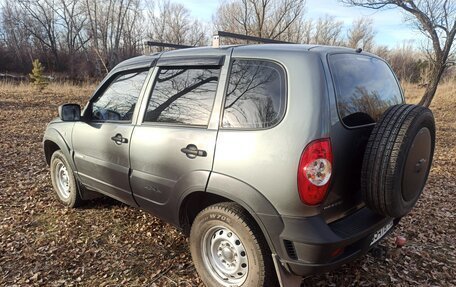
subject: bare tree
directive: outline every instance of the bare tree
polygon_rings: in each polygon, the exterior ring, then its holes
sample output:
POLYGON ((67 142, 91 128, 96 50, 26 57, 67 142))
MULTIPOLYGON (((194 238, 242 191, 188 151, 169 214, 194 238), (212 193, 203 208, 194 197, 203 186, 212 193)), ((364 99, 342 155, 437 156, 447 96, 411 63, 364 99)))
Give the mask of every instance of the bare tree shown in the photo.
POLYGON ((413 41, 404 41, 401 45, 397 47, 393 50, 385 57, 388 61, 398 77, 402 80, 412 83, 416 83, 420 82, 421 78, 421 73, 424 67, 425 60, 424 56, 419 53, 413 46, 413 41))
POLYGON ((311 20, 302 20, 300 21, 302 22, 295 26, 298 26, 297 30, 301 32, 297 36, 297 40, 294 42, 309 44, 312 40, 313 25, 313 21, 311 20))
POLYGON ((64 72, 60 76, 79 80, 84 77, 104 75, 119 62, 124 59, 140 54, 143 50, 143 41, 152 37, 158 40, 193 45, 203 45, 207 43, 206 28, 202 23, 190 17, 189 11, 182 4, 173 4, 166 0, 161 0, 160 13, 147 16, 147 12, 153 0, 18 0, 12 1, 2 0, 0 4, 0 70, 25 73, 30 71, 32 60, 38 58, 47 68, 48 72, 64 72))
MULTIPOLYGON (((18 65, 22 67, 27 66, 28 62, 30 67, 33 60, 32 51, 33 48, 29 40, 31 36, 30 32, 23 29, 17 19, 23 18, 23 11, 17 8, 16 4, 9 2, 4 2, 2 6, 2 17, 3 39, 6 50, 13 54, 12 57, 15 63, 14 67, 5 67, 2 69, 8 68, 12 71, 17 71, 26 72, 23 70, 18 69, 18 65)), ((7 63, 1 63, 4 65, 7 63)))
POLYGON ((385 59, 389 56, 391 51, 388 46, 384 45, 375 45, 372 52, 380 57, 385 59))
POLYGON ((296 43, 308 43, 312 42, 313 30, 313 21, 311 20, 304 19, 304 17, 301 17, 292 24, 285 31, 280 38, 285 41, 296 43))
POLYGON ((325 15, 325 16, 319 18, 316 23, 314 29, 312 43, 316 44, 325 45, 331 45, 335 46, 343 44, 343 37, 342 33, 343 21, 337 21, 334 16, 325 15))
POLYGON ((280 40, 291 41, 302 40, 295 35, 302 35, 301 21, 304 13, 305 4, 305 0, 236 0, 220 4, 213 21, 216 29, 242 34, 280 40))
POLYGON ((363 17, 354 20, 351 27, 349 28, 347 36, 347 46, 353 48, 361 48, 367 51, 372 51, 374 47, 374 43, 375 33, 373 27, 373 20, 370 18, 363 17))
MULTIPOLYGON (((85 0, 85 7, 87 15, 87 27, 89 35, 91 38, 91 47, 99 60, 106 73, 121 60, 138 54, 137 47, 128 47, 123 41, 126 31, 132 31, 133 27, 137 27, 140 13, 141 0, 111 0, 107 1, 97 0, 85 0)), ((133 42, 136 46, 139 42, 139 39, 133 42)))
POLYGON ((123 51, 122 54, 123 54, 122 58, 130 57, 136 55, 142 51, 142 47, 145 35, 145 26, 143 10, 140 7, 142 1, 138 1, 135 6, 135 8, 130 13, 126 13, 125 23, 127 23, 123 32, 121 35, 122 39, 120 45, 123 51))
MULTIPOLYGON (((60 68, 57 26, 57 17, 54 9, 55 1, 53 0, 38 0, 34 1, 24 0, 19 0, 13 9, 17 9, 20 11, 15 14, 17 18, 14 19, 21 28, 31 34, 38 42, 42 51, 50 51, 53 59, 55 67, 60 68)), ((49 59, 47 63, 51 62, 49 59)))
POLYGON ((82 37, 85 18, 81 3, 81 0, 42 0, 34 1, 22 0, 17 2, 4 2, 2 9, 3 19, 2 23, 5 30, 5 42, 16 55, 17 60, 22 66, 29 67, 33 58, 39 58, 45 61, 47 67, 54 71, 62 71, 68 68, 72 71, 75 62, 74 57, 88 40, 82 37), (23 55, 27 52, 27 56, 23 55))
POLYGON ((416 24, 419 30, 430 39, 432 44, 431 63, 431 70, 429 83, 419 104, 426 106, 430 105, 435 95, 439 83, 446 69, 449 65, 451 61, 451 55, 454 51, 453 46, 453 42, 456 35, 456 1, 452 0, 339 0, 342 2, 351 5, 364 7, 374 9, 381 9, 391 7, 397 7, 403 10, 409 16, 406 20, 411 21, 416 24))
POLYGON ((60 0, 53 8, 60 19, 59 23, 61 27, 60 33, 61 43, 61 50, 65 51, 68 57, 68 61, 67 63, 70 76, 75 76, 75 65, 78 52, 82 50, 86 51, 86 44, 90 39, 84 29, 87 19, 82 0, 60 0))
POLYGON ((197 20, 190 17, 190 13, 182 4, 176 3, 172 3, 168 0, 162 0, 158 2, 158 13, 155 15, 153 11, 149 12, 149 16, 151 23, 148 25, 150 29, 147 34, 148 38, 158 41, 176 44, 182 44, 194 46, 202 45, 206 45, 208 41, 208 38, 203 24, 197 20))

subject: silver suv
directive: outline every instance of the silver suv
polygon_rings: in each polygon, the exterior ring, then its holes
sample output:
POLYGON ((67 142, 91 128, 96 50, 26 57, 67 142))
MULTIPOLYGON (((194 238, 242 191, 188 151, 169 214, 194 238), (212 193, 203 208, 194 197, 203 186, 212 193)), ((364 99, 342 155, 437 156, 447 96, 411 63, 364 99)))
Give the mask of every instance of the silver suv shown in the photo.
POLYGON ((49 124, 44 135, 44 151, 58 199, 67 206, 76 207, 96 194, 103 194, 156 215, 189 234, 190 249, 195 266, 203 282, 209 286, 290 286, 295 278, 329 270, 364 254, 392 229, 414 206, 424 187, 430 168, 434 149, 435 131, 433 114, 428 108, 404 104, 403 94, 395 76, 386 62, 375 56, 358 50, 330 47, 283 44, 193 48, 137 57, 123 62, 113 69, 101 83, 81 113, 79 105, 67 104, 59 107, 59 117, 49 124))

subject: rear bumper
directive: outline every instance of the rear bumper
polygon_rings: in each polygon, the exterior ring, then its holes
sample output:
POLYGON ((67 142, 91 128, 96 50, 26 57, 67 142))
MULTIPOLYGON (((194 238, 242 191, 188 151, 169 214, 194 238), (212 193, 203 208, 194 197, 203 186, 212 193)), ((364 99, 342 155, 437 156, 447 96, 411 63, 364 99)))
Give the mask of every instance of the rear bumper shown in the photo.
MULTIPOLYGON (((282 245, 275 248, 280 257, 280 261, 287 270, 296 275, 303 276, 329 271, 366 253, 372 247, 371 243, 376 232, 393 220, 379 215, 366 208, 363 208, 358 211, 342 219, 328 225, 322 217, 318 216, 307 218, 290 218, 282 217, 284 228, 279 237, 274 240, 277 246, 278 241, 282 245)), ((399 218, 394 221, 394 226, 399 222, 399 218)), ((395 229, 391 228, 388 233, 395 229)))

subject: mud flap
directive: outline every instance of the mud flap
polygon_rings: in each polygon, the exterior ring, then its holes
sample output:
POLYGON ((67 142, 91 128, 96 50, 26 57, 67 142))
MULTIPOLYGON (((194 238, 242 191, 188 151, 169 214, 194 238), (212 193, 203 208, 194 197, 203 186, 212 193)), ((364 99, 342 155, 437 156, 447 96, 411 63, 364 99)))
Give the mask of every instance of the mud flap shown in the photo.
POLYGON ((77 189, 82 200, 91 200, 103 197, 103 195, 102 194, 92 190, 90 190, 82 185, 79 181, 78 179, 76 182, 77 185, 77 189))
POLYGON ((281 287, 300 287, 302 283, 303 278, 299 276, 292 274, 286 270, 285 269, 282 265, 280 261, 278 256, 276 254, 272 254, 272 256, 277 276, 280 286, 281 287))

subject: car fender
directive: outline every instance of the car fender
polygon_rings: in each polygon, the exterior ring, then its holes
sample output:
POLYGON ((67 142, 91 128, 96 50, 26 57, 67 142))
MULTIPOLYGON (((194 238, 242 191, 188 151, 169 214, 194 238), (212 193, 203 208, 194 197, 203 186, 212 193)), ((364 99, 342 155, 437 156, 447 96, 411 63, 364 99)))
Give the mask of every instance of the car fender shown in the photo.
POLYGON ((50 159, 51 155, 46 147, 47 146, 47 142, 51 142, 58 146, 60 150, 64 153, 73 170, 76 171, 76 168, 71 153, 71 149, 70 144, 68 139, 71 138, 71 133, 72 129, 60 131, 52 127, 48 127, 43 138, 43 145, 46 159, 48 164, 50 163, 50 159))
MULTIPOLYGON (((282 231, 284 227, 281 217, 271 203, 257 190, 246 183, 232 177, 223 174, 212 172, 207 183, 206 190, 207 193, 211 193, 226 198, 237 203, 247 210, 254 219, 262 231, 272 252, 276 254, 276 249, 280 249, 279 235, 282 231)), ((193 189, 188 189, 180 198, 179 207, 186 197, 197 190, 193 189)))

